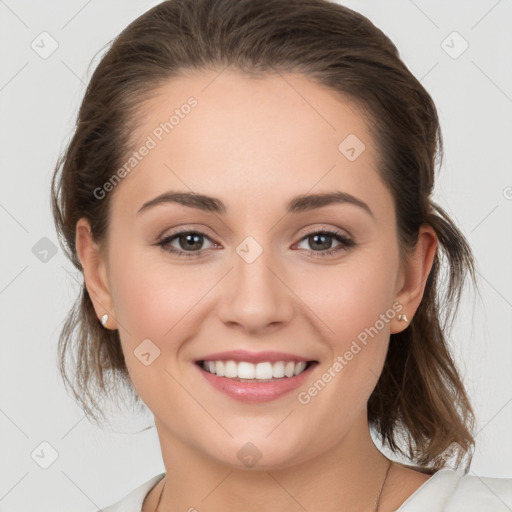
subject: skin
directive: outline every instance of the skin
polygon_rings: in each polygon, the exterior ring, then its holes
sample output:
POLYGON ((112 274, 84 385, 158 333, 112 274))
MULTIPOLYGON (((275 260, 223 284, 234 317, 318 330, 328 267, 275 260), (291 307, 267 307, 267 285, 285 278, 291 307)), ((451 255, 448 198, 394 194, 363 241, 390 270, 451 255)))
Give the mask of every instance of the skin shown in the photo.
MULTIPOLYGON (((376 170, 379 153, 357 106, 300 75, 267 75, 255 79, 230 69, 223 71, 193 72, 168 82, 144 107, 134 149, 176 108, 193 95, 199 103, 138 165, 111 193, 112 206, 108 237, 102 246, 93 241, 86 218, 77 222, 77 249, 98 318, 109 312, 108 329, 118 329, 129 373, 135 389, 154 415, 167 476, 160 511, 196 510, 205 511, 339 511, 372 511, 389 463, 370 438, 366 406, 384 365, 390 335, 408 327, 395 316, 306 406, 297 401, 297 391, 265 404, 242 403, 214 390, 199 374, 192 361, 211 352, 234 349, 286 351, 320 361, 301 390, 307 389, 349 348, 352 341, 398 301, 411 321, 421 301, 438 242, 431 226, 422 225, 416 248, 402 268, 400 264, 393 199, 376 170), (221 199, 229 210, 223 215, 167 203, 137 214, 143 203, 169 190, 192 191, 221 199), (301 194, 344 190, 368 204, 374 217, 352 204, 336 204, 297 214, 283 211, 288 200, 301 194), (189 253, 201 251, 201 257, 178 257, 156 245, 159 239, 182 229, 206 234, 189 253), (334 237, 316 245, 307 235, 335 227, 358 244, 322 258, 321 252, 341 245, 334 237), (355 161, 349 161, 337 148, 348 134, 356 134, 367 148, 355 161), (142 340, 149 338, 159 348, 161 355, 146 367, 133 353, 142 340), (249 265, 235 250, 248 235, 261 245, 263 253, 249 265), (236 457, 238 451, 249 441, 263 454, 255 466, 248 468, 236 457)), ((380 512, 395 510, 430 476, 394 463, 381 496, 380 512)), ((159 482, 146 497, 143 511, 154 511, 164 481, 159 482)), ((187 251, 176 237, 171 246, 187 251)))

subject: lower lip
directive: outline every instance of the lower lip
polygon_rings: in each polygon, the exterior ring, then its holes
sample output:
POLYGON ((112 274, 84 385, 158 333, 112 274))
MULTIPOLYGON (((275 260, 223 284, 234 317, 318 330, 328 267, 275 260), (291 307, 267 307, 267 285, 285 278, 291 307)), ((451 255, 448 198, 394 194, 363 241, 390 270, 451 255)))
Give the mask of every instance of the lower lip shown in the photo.
POLYGON ((302 385, 317 364, 313 363, 300 374, 292 377, 285 377, 266 382, 246 382, 224 377, 220 377, 205 370, 200 365, 196 364, 195 365, 206 380, 216 389, 222 392, 230 397, 243 402, 266 402, 274 400, 296 389, 302 385))

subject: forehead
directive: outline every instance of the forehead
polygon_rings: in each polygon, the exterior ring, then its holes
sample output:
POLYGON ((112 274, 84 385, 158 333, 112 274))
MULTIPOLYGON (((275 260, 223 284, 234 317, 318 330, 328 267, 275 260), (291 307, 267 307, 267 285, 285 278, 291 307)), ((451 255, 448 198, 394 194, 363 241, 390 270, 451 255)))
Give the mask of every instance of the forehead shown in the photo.
POLYGON ((224 197, 230 203, 269 200, 271 196, 293 196, 314 189, 340 189, 360 197, 385 193, 376 169, 377 155, 373 140, 361 111, 355 103, 299 74, 271 74, 251 76, 229 69, 222 71, 193 71, 172 79, 163 85, 141 106, 138 126, 133 135, 134 151, 149 143, 152 147, 123 181, 116 193, 121 192, 125 200, 139 202, 167 190, 178 189, 224 197))

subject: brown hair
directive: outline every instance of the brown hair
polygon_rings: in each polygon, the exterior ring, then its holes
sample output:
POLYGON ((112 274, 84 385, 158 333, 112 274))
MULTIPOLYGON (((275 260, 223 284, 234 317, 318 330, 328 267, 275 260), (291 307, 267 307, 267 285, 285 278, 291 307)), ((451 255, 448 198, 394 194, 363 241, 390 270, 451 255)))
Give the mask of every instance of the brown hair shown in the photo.
MULTIPOLYGON (((80 217, 88 218, 95 241, 104 241, 109 219, 109 196, 99 201, 93 191, 110 179, 134 146, 129 134, 135 131, 142 103, 161 85, 188 70, 221 70, 228 66, 252 75, 281 72, 297 72, 359 104, 379 147, 378 171, 392 194, 396 210, 399 244, 403 257, 414 247, 421 224, 428 223, 435 229, 439 243, 422 301, 407 330, 392 335, 383 371, 367 405, 369 423, 393 452, 405 455, 427 473, 445 466, 450 455, 456 454, 456 466, 470 453, 465 470, 469 468, 473 446, 474 413, 446 341, 446 332, 452 326, 468 272, 476 286, 474 260, 467 241, 444 210, 430 199, 434 184, 434 171, 442 156, 442 141, 436 108, 428 93, 403 63, 394 44, 364 16, 338 4, 324 0, 171 0, 162 2, 136 19, 117 36, 93 73, 81 105, 75 131, 64 154, 59 157, 52 182, 52 209, 61 246, 76 268, 83 271, 75 249, 75 226, 80 217), (440 295, 441 264, 443 256, 447 267, 445 294, 440 295)), ((88 416, 96 420, 103 414, 96 398, 113 395, 124 386, 137 401, 125 364, 118 331, 105 330, 99 322, 84 283, 80 295, 67 318, 59 340, 59 366, 65 382, 88 416), (67 359, 73 353, 76 359, 68 363, 67 359)))

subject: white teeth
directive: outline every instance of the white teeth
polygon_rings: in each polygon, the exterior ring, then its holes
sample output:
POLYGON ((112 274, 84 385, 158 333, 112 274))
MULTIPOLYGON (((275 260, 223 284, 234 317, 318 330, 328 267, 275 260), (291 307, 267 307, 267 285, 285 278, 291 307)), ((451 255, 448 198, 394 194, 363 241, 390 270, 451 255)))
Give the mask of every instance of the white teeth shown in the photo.
POLYGON ((297 375, 301 373, 305 368, 307 363, 303 361, 301 362, 299 362, 295 367, 294 371, 294 375, 297 375))
POLYGON ((264 380, 265 379, 271 379, 273 378, 273 374, 272 363, 268 362, 261 362, 256 364, 256 373, 255 378, 264 380))
POLYGON ((239 362, 237 368, 237 374, 239 378, 250 379, 254 379, 257 372, 256 369, 255 365, 247 362, 239 362))
POLYGON ((210 373, 223 377, 231 378, 268 380, 274 378, 292 377, 300 374, 305 370, 307 363, 303 361, 296 363, 292 361, 279 361, 274 363, 268 362, 262 362, 255 364, 248 362, 242 361, 238 363, 232 360, 226 361, 203 361, 202 368, 210 373))
POLYGON ((285 366, 285 376, 288 377, 292 377, 294 374, 295 364, 292 362, 287 362, 285 366))
POLYGON ((218 361, 214 363, 215 365, 215 374, 219 376, 225 376, 224 363, 223 361, 218 361))
POLYGON ((228 378, 234 378, 238 377, 237 370, 237 365, 235 361, 227 361, 225 364, 225 374, 224 376, 228 378))
POLYGON ((284 377, 285 373, 285 363, 281 361, 280 361, 273 364, 273 368, 272 373, 274 378, 280 378, 284 377))

